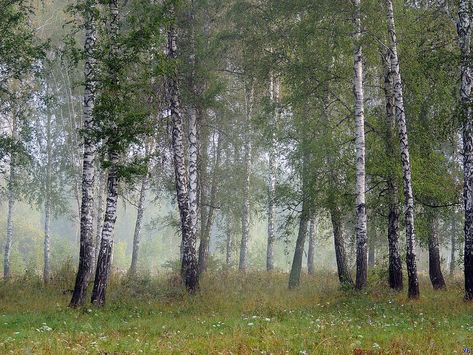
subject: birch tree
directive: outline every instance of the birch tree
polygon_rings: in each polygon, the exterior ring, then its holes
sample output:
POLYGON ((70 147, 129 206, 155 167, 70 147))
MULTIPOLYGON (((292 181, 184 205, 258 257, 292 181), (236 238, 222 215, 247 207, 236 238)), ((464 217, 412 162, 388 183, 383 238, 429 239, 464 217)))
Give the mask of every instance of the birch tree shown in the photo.
MULTIPOLYGON (((6 281, 11 278, 10 264, 10 260, 13 238, 13 216, 15 203, 16 179, 16 153, 14 150, 10 153, 9 166, 8 189, 8 207, 7 214, 6 237, 4 249, 3 272, 3 276, 6 281)), ((18 138, 18 124, 15 110, 12 117, 11 138, 14 143, 18 138)))
POLYGON ((471 96, 473 81, 473 75, 471 65, 471 4, 466 0, 460 0, 459 5, 457 26, 458 40, 461 53, 461 85, 460 90, 462 122, 463 154, 464 184, 463 190, 465 221, 464 224, 464 266, 465 300, 473 300, 473 122, 471 102, 471 96))
POLYGON ((108 163, 107 192, 105 212, 101 235, 101 241, 96 268, 94 284, 91 301, 95 306, 103 306, 105 302, 109 276, 111 269, 111 263, 113 243, 113 233, 117 216, 118 186, 119 177, 118 174, 118 166, 120 157, 116 138, 119 134, 118 127, 114 121, 117 120, 117 106, 120 94, 118 89, 119 81, 118 65, 111 64, 119 59, 119 46, 118 42, 119 32, 120 11, 119 7, 118 0, 110 0, 109 5, 109 16, 108 32, 110 45, 109 60, 107 64, 110 83, 108 88, 110 96, 115 102, 108 106, 108 114, 111 122, 111 128, 112 134, 106 143, 108 154, 108 163))
MULTIPOLYGON (((172 122, 172 146, 174 166, 177 201, 180 213, 180 217, 182 238, 182 256, 181 273, 186 288, 191 292, 195 292, 198 287, 198 277, 196 249, 196 236, 193 230, 189 200, 189 182, 188 171, 185 157, 183 120, 181 112, 181 108, 178 79, 176 70, 168 76, 167 85, 170 114, 172 122)), ((168 30, 167 55, 170 61, 174 62, 178 59, 177 48, 177 31, 174 23, 171 23, 168 30)), ((174 9, 171 9, 171 16, 174 16, 174 9)))
POLYGON ((93 115, 97 85, 96 80, 96 59, 95 57, 97 36, 96 31, 96 4, 95 0, 87 0, 84 12, 84 26, 85 30, 84 53, 85 58, 84 71, 84 83, 85 81, 83 104, 83 128, 85 132, 83 140, 82 175, 82 192, 80 218, 80 242, 79 265, 76 277, 75 284, 70 306, 74 308, 84 304, 90 275, 92 271, 93 229, 92 211, 94 202, 95 160, 96 148, 95 141, 91 136, 91 132, 94 128, 94 119, 93 115))
POLYGON ((367 234, 366 197, 365 147, 364 116, 364 99, 363 76, 363 58, 361 42, 362 31, 360 9, 360 0, 354 0, 355 11, 354 22, 355 29, 354 42, 354 83, 353 87, 355 99, 356 144, 356 187, 355 191, 356 197, 356 225, 355 229, 356 237, 356 289, 362 289, 366 287, 367 277, 367 234))
POLYGON ((254 97, 254 88, 253 83, 246 83, 245 88, 245 108, 246 112, 245 121, 245 128, 243 133, 244 137, 243 171, 243 195, 242 218, 242 234, 240 247, 239 270, 242 271, 247 271, 248 248, 250 229, 250 185, 251 167, 252 151, 250 130, 253 111, 254 97))
MULTIPOLYGON (((388 267, 388 280, 390 288, 400 290, 403 288, 403 282, 402 267, 399 240, 399 219, 400 213, 399 209, 398 186, 393 169, 390 169, 387 180, 388 210, 388 252, 389 256, 388 267)), ((386 131, 385 148, 387 156, 393 161, 395 156, 394 147, 395 115, 395 106, 391 52, 388 50, 382 54, 382 59, 384 67, 384 87, 386 114, 386 131)))
POLYGON ((316 238, 316 221, 317 221, 315 213, 310 217, 309 234, 309 242, 307 256, 307 264, 308 272, 311 276, 315 274, 315 267, 314 263, 316 238))
POLYGON ((135 275, 137 272, 138 261, 139 255, 141 236, 141 231, 143 222, 143 218, 145 209, 145 201, 149 182, 148 171, 146 171, 146 174, 142 177, 139 196, 137 208, 137 215, 135 225, 133 238, 132 259, 129 271, 129 275, 135 275))
POLYGON ((391 63, 393 75, 394 98, 395 112, 399 130, 399 136, 401 148, 401 159, 403 175, 404 199, 406 234, 406 243, 407 249, 406 258, 408 277, 408 298, 419 298, 419 289, 416 260, 415 248, 416 244, 414 224, 414 201, 412 185, 411 168, 406 117, 405 113, 402 82, 398 55, 397 50, 397 43, 392 0, 386 0, 386 5, 388 28, 389 46, 391 54, 391 63))
MULTIPOLYGON (((266 265, 267 271, 272 271, 274 267, 274 252, 275 230, 274 232, 275 224, 275 208, 274 204, 276 185, 276 168, 275 133, 277 118, 277 106, 270 118, 270 137, 268 157, 268 199, 267 218, 268 222, 267 233, 267 242, 266 265)), ((279 84, 272 73, 270 73, 270 85, 269 90, 270 102, 272 106, 277 105, 279 98, 279 84)))

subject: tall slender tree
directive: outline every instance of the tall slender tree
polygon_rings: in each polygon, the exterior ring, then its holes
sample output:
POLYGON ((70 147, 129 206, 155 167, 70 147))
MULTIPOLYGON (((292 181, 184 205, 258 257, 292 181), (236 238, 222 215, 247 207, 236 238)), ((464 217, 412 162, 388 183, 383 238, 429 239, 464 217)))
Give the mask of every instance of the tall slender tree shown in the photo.
POLYGON ((361 41, 362 31, 360 8, 360 0, 354 0, 353 3, 355 7, 354 24, 355 29, 354 42, 354 83, 353 87, 355 99, 356 147, 356 222, 355 230, 356 236, 356 289, 362 289, 366 287, 367 279, 367 228, 366 205, 366 179, 365 160, 364 99, 363 74, 363 58, 361 41))
POLYGON ((399 136, 401 148, 401 158, 403 177, 405 212, 406 238, 407 253, 406 258, 408 277, 408 298, 419 298, 419 287, 417 271, 415 248, 416 242, 415 238, 414 219, 414 199, 412 186, 411 165, 410 159, 407 126, 404 104, 403 90, 397 47, 397 40, 395 26, 393 5, 392 0, 386 0, 386 7, 388 27, 389 45, 391 56, 391 62, 393 77, 394 97, 395 113, 399 129, 399 136))
POLYGON ((79 265, 76 277, 72 298, 69 305, 74 308, 84 304, 90 275, 92 271, 93 229, 92 211, 94 202, 95 163, 96 147, 95 140, 91 137, 91 132, 94 128, 94 119, 93 114, 95 103, 97 83, 96 82, 96 57, 95 59, 97 37, 96 28, 96 0, 87 0, 83 15, 85 32, 84 51, 85 60, 84 69, 84 76, 85 82, 83 104, 83 124, 84 136, 83 140, 82 175, 82 192, 80 218, 80 242, 79 265))
POLYGON ((108 162, 107 193, 105 213, 102 229, 100 248, 96 268, 94 284, 91 301, 95 306, 102 306, 105 304, 107 287, 111 270, 111 265, 113 242, 113 233, 117 217, 118 185, 119 180, 118 167, 120 157, 118 149, 118 142, 116 140, 119 135, 117 124, 114 121, 118 118, 117 105, 119 99, 119 79, 118 66, 113 62, 119 60, 119 45, 118 41, 119 33, 120 10, 118 0, 109 0, 109 9, 110 15, 108 32, 110 45, 109 56, 107 64, 109 79, 109 83, 105 95, 109 95, 114 102, 110 105, 107 105, 108 109, 107 115, 111 123, 111 135, 106 143, 108 155, 108 162))
MULTIPOLYGON (((198 287, 198 265, 196 253, 196 236, 192 227, 190 206, 189 201, 189 183, 188 170, 185 157, 184 140, 184 131, 178 80, 176 68, 169 76, 168 74, 167 86, 169 101, 169 105, 172 122, 172 146, 175 174, 177 200, 180 213, 182 240, 181 246, 182 254, 181 274, 183 278, 186 288, 191 292, 195 292, 198 287)), ((170 23, 168 31, 167 54, 170 61, 176 63, 178 58, 177 49, 177 31, 174 23, 170 23)), ((175 17, 175 9, 171 8, 171 17, 175 17)))
POLYGON ((463 160, 464 178, 464 186, 463 190, 465 221, 464 224, 464 268, 465 300, 473 300, 473 122, 471 102, 471 96, 473 81, 473 74, 471 64, 471 21, 472 15, 470 2, 466 0, 460 0, 459 5, 457 26, 458 40, 461 52, 461 84, 460 91, 462 115, 463 160))
MULTIPOLYGON (((390 288, 400 290, 403 288, 403 281, 402 266, 399 241, 399 220, 400 212, 399 208, 398 187, 395 175, 392 168, 388 171, 387 184, 388 212, 388 252, 389 256, 388 267, 388 280, 390 288)), ((386 129, 385 150, 390 162, 394 161, 395 156, 394 145, 395 117, 395 111, 394 92, 391 59, 391 51, 382 51, 382 61, 384 65, 384 85, 386 116, 386 129)))

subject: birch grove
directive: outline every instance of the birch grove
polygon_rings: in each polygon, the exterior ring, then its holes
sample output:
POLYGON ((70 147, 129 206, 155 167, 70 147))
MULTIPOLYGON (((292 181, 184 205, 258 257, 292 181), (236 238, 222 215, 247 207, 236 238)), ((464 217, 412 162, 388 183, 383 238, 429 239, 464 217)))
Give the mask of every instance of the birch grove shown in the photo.
POLYGON ((338 289, 342 295, 365 297, 376 291, 402 292, 406 286, 407 298, 427 297, 438 290, 453 291, 462 277, 465 300, 473 300, 473 142, 471 36, 473 4, 469 1, 308 1, 231 0, 227 1, 79 0, 66 4, 56 0, 40 5, 16 0, 6 3, 0 14, 0 207, 2 216, 3 279, 12 285, 24 274, 37 277, 45 292, 60 284, 62 294, 71 296, 69 307, 105 306, 121 286, 133 290, 138 298, 145 284, 149 293, 181 295, 181 291, 198 300, 217 279, 220 286, 233 279, 241 285, 258 275, 258 284, 271 288, 282 279, 286 291, 338 289), (157 277, 163 283, 148 282, 157 277))

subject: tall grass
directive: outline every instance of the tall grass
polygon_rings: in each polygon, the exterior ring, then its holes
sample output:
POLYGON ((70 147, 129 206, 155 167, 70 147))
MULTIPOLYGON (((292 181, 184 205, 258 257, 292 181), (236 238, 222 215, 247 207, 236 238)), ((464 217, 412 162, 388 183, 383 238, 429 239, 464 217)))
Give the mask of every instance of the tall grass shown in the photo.
POLYGON ((236 272, 211 273, 203 277, 200 291, 194 296, 190 296, 181 288, 177 275, 171 274, 154 277, 145 274, 133 279, 115 273, 111 279, 106 308, 98 309, 88 305, 78 311, 67 308, 74 276, 73 269, 66 265, 45 287, 35 275, 28 275, 0 284, 0 353, 41 353, 58 354, 81 353, 157 353, 161 354, 190 353, 314 353, 329 354, 362 353, 461 353, 466 348, 473 348, 473 305, 462 300, 462 280, 450 279, 447 291, 433 291, 426 277, 421 278, 421 300, 408 302, 405 292, 398 293, 388 289, 379 272, 371 272, 368 289, 363 292, 340 289, 336 275, 326 272, 310 277, 304 275, 300 288, 292 291, 287 290, 287 274, 256 272, 244 274, 236 272))

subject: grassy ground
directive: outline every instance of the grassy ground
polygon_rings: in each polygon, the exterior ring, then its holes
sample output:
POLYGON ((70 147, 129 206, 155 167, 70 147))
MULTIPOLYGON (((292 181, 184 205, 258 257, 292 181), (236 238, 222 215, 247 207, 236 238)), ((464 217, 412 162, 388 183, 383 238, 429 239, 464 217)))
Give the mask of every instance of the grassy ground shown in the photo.
POLYGON ((408 302, 405 293, 392 292, 382 283, 372 279, 370 288, 362 293, 340 290, 335 275, 326 273, 312 278, 305 277, 299 290, 287 291, 287 275, 258 273, 243 275, 233 273, 207 276, 202 282, 201 293, 191 298, 169 280, 144 278, 132 282, 125 279, 114 279, 110 287, 107 307, 98 309, 88 306, 76 311, 66 308, 71 295, 62 293, 71 283, 58 280, 45 288, 35 279, 21 279, 0 285, 0 353, 46 353, 50 354, 89 353, 199 353, 288 353, 292 354, 399 353, 463 353, 464 348, 473 348, 473 305, 462 300, 461 280, 450 280, 447 291, 434 292, 425 278, 421 280, 421 300, 408 302))

